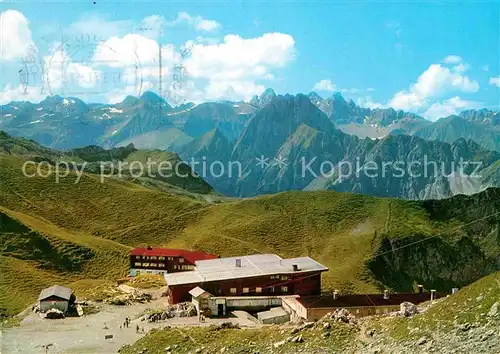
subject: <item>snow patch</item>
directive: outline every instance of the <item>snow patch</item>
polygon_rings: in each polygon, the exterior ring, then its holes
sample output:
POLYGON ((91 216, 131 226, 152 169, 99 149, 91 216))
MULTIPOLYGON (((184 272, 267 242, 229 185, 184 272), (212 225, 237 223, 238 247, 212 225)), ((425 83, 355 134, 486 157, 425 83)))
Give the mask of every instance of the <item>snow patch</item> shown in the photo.
POLYGON ((110 107, 109 110, 110 113, 123 113, 123 110, 117 109, 113 107, 110 107))
POLYGON ((13 115, 11 114, 5 114, 4 117, 10 117, 13 115))
POLYGON ((37 107, 37 111, 39 111, 43 110, 43 107, 39 107, 38 109, 37 107))
POLYGON ((70 103, 70 101, 68 99, 64 98, 62 103, 64 106, 68 106, 70 103))
POLYGON ((34 121, 33 121, 27 124, 35 124, 43 122, 43 120, 36 120, 34 121))
POLYGON ((107 118, 107 119, 111 118, 110 115, 109 115, 106 113, 105 112, 102 116, 102 119, 107 118))

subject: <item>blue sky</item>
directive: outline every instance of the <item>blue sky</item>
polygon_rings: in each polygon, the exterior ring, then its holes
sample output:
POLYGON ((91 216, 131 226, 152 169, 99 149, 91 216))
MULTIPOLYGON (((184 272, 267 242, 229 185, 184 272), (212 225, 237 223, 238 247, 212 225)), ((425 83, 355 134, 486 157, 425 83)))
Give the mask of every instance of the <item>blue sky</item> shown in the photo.
POLYGON ((16 99, 39 100, 48 94, 76 96, 95 102, 118 102, 128 94, 139 94, 148 89, 159 92, 159 42, 162 49, 162 80, 163 94, 175 102, 226 99, 245 100, 269 87, 280 93, 307 93, 313 89, 325 97, 336 91, 366 107, 393 107, 419 113, 433 119, 470 108, 498 109, 500 80, 499 55, 499 2, 373 2, 354 1, 348 2, 176 2, 172 3, 125 1, 29 2, 0 1, 2 44, 0 94, 0 103, 16 99), (182 87, 172 90, 173 67, 182 64, 187 70, 182 87), (191 55, 182 61, 179 52, 185 46, 191 47, 191 55), (25 72, 31 73, 26 80, 25 72))

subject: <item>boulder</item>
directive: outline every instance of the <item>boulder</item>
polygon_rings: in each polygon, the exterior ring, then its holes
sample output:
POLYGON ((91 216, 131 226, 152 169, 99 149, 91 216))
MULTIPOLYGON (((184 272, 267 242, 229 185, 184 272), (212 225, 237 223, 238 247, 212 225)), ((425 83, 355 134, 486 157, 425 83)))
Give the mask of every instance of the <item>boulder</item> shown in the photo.
POLYGON ((418 313, 418 309, 416 305, 410 302, 404 302, 400 304, 400 314, 407 317, 411 316, 417 313, 418 313))
POLYGON ((499 302, 495 302, 490 309, 488 313, 488 316, 491 317, 497 316, 499 308, 499 302))
POLYGON ((60 319, 65 318, 65 316, 63 312, 57 309, 53 308, 52 308, 45 313, 45 318, 50 319, 60 319))

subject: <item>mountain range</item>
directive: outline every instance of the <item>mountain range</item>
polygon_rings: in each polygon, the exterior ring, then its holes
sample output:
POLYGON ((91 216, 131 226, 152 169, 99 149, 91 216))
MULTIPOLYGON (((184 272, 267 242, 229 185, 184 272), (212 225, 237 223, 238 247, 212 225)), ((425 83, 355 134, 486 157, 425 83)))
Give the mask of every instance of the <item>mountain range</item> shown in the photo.
POLYGON ((192 168, 217 191, 228 196, 244 197, 290 190, 307 190, 330 189, 380 196, 388 196, 409 199, 437 199, 459 194, 472 194, 500 184, 500 129, 498 112, 486 110, 470 110, 431 122, 415 114, 391 109, 372 109, 359 107, 352 100, 346 101, 339 92, 325 99, 313 92, 308 95, 278 95, 269 88, 262 95, 253 97, 249 102, 207 102, 199 104, 188 103, 174 108, 153 92, 146 92, 140 97, 128 96, 123 102, 116 104, 87 104, 77 98, 52 96, 37 104, 26 102, 13 102, 0 107, 0 129, 12 135, 30 138, 50 148, 66 150, 92 145, 105 148, 133 146, 137 149, 158 149, 177 153, 184 160, 202 162, 192 168), (225 169, 221 175, 207 172, 206 165, 225 169), (366 173, 368 166, 376 166, 377 176, 366 173), (461 161, 469 163, 463 174, 458 172, 461 161), (405 171, 403 176, 397 175, 402 167, 405 171))

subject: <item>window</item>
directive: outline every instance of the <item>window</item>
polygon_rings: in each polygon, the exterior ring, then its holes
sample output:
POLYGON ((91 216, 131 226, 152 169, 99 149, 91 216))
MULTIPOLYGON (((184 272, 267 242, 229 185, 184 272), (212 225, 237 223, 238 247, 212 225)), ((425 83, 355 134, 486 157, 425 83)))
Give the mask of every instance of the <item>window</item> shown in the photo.
POLYGON ((248 287, 244 287, 243 289, 243 293, 249 293, 249 288, 248 287))
POLYGON ((270 279, 273 279, 271 280, 275 279, 279 279, 279 276, 270 276, 270 279))
POLYGON ((179 257, 179 263, 184 263, 184 259, 181 257, 179 257))
POLYGON ((270 293, 271 291, 273 293, 275 290, 274 286, 273 285, 270 289, 270 293))
POLYGON ((141 266, 141 262, 136 262, 133 264, 137 267, 140 267, 141 266))
POLYGON ((376 314, 379 314, 380 311, 377 307, 376 312, 376 314))
POLYGON ((173 266, 174 270, 177 270, 177 267, 179 266, 175 265, 174 264, 174 268, 173 266))
POLYGON ((158 258, 155 256, 151 256, 150 258, 151 260, 155 260, 158 258))
POLYGON ((288 292, 288 287, 286 286, 282 286, 281 288, 281 292, 284 293, 288 292))
POLYGON ((145 267, 149 267, 150 265, 150 263, 142 263, 142 266, 145 267))
POLYGON ((257 292, 255 293, 262 293, 262 288, 260 287, 256 287, 255 291, 257 292))
POLYGON ((158 260, 165 260, 165 257, 161 256, 160 257, 159 255, 158 260))
POLYGON ((359 314, 360 312, 360 310, 358 309, 356 309, 356 314, 359 314))
POLYGON ((135 259, 140 260, 141 258, 141 256, 136 256, 135 259))
POLYGON ((230 288, 230 293, 232 294, 236 294, 237 293, 237 289, 235 288, 230 288))
POLYGON ((165 266, 165 264, 161 263, 159 263, 158 266, 160 268, 164 268, 165 266))
POLYGON ((288 276, 281 276, 281 280, 288 280, 288 276))
POLYGON ((173 257, 167 257, 167 260, 172 261, 173 259, 173 257))

